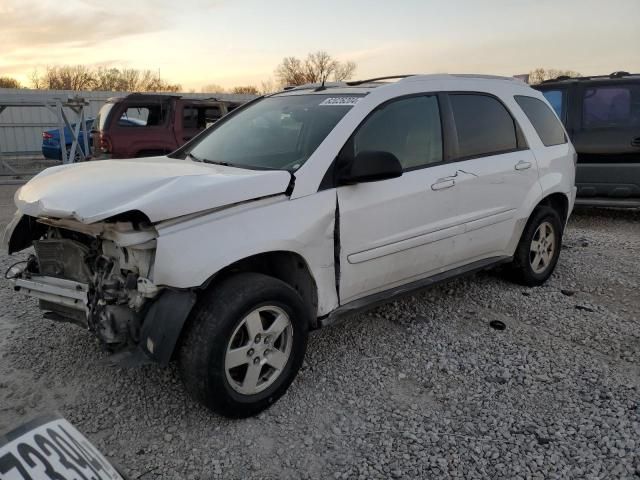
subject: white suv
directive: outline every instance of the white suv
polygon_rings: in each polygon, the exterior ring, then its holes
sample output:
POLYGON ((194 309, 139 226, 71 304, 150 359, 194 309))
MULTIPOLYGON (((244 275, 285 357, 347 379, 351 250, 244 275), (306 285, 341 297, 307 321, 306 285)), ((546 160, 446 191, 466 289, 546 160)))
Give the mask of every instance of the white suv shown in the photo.
POLYGON ((164 364, 177 359, 187 390, 209 408, 226 416, 245 417, 265 409, 286 391, 304 360, 308 331, 328 324, 346 314, 450 278, 505 263, 514 278, 526 285, 539 285, 550 276, 558 259, 564 227, 574 204, 575 152, 562 126, 542 94, 513 79, 486 76, 428 75, 400 78, 397 82, 368 81, 298 87, 254 100, 231 113, 169 157, 91 162, 47 169, 20 189, 15 198, 18 212, 5 233, 4 245, 11 254, 33 245, 35 254, 8 272, 17 290, 38 298, 47 318, 76 322, 91 331, 112 350, 130 352, 128 363, 142 357, 164 364))

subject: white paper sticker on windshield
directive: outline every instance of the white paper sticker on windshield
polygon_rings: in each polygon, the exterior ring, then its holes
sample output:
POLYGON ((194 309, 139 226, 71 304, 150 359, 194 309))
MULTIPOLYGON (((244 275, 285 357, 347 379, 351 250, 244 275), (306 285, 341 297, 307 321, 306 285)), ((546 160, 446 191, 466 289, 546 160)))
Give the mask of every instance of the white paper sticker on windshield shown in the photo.
POLYGON ((360 97, 332 97, 326 99, 318 105, 322 106, 354 106, 360 99, 360 97))

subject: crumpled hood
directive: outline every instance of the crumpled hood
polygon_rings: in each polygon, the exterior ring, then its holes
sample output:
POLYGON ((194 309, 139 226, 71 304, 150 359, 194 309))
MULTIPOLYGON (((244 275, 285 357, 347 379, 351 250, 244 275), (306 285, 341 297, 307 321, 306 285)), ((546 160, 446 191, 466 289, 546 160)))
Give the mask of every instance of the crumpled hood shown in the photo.
POLYGON ((24 214, 35 217, 72 218, 87 224, 100 221, 120 213, 135 210, 141 211, 153 222, 159 221, 285 192, 290 182, 291 174, 285 171, 250 170, 162 157, 142 158, 144 159, 95 161, 47 168, 18 190, 15 196, 16 207, 24 214))

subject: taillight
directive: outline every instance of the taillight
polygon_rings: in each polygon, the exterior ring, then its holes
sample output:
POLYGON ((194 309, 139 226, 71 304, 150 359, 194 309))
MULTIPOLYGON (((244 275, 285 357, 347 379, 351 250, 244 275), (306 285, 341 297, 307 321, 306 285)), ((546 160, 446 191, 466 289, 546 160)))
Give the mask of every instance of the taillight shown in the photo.
POLYGON ((45 140, 49 140, 53 138, 53 135, 47 132, 43 132, 42 134, 42 138, 45 140))
POLYGON ((107 153, 111 152, 112 148, 111 143, 107 135, 101 134, 100 137, 100 149, 102 153, 107 153))

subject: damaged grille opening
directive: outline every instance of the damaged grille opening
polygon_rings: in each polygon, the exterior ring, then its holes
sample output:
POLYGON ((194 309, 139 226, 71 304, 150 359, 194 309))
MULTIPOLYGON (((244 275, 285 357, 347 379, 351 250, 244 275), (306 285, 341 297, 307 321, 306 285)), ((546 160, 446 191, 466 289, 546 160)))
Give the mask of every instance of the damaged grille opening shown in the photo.
MULTIPOLYGON (((55 320, 72 322, 87 328, 112 352, 139 343, 141 325, 147 308, 147 299, 155 296, 158 292, 138 291, 138 284, 149 285, 148 278, 154 254, 154 248, 135 249, 135 246, 126 248, 118 246, 114 241, 57 227, 49 227, 43 237, 33 241, 35 255, 31 257, 17 284, 17 288, 23 289, 29 294, 39 298, 41 309, 47 312, 44 317, 55 320)), ((140 224, 131 227, 137 230, 140 224)))

